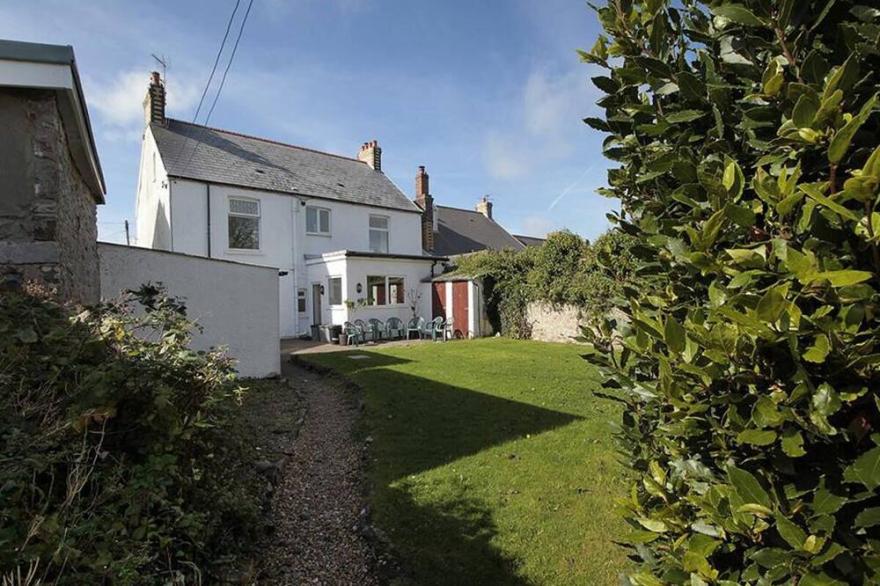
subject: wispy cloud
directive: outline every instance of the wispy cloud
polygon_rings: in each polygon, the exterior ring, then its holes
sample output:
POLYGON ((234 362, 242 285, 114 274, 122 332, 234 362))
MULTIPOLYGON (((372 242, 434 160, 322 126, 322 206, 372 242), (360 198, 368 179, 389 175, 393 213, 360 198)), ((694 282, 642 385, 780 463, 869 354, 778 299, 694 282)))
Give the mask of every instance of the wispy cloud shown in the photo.
POLYGON ((547 210, 552 211, 565 196, 572 192, 572 190, 580 184, 593 169, 593 165, 588 165, 582 174, 573 182, 563 189, 557 197, 553 199, 547 210))
POLYGON ((521 222, 521 229, 518 231, 524 235, 544 237, 549 233, 558 228, 553 220, 541 215, 528 215, 521 222))
POLYGON ((532 70, 525 82, 512 126, 504 131, 492 130, 486 136, 483 153, 488 172, 496 179, 512 179, 526 175, 549 161, 562 159, 571 155, 575 136, 582 131, 580 121, 584 112, 589 109, 593 90, 588 84, 587 71, 584 67, 558 73, 543 67, 532 70))
MULTIPOLYGON (((113 75, 100 79, 88 77, 84 80, 90 107, 97 113, 96 120, 105 132, 105 138, 115 140, 138 140, 144 123, 143 101, 149 84, 148 66, 134 69, 118 71, 113 75)), ((199 88, 196 82, 185 78, 181 78, 168 86, 168 108, 181 112, 190 110, 199 97, 199 88)))

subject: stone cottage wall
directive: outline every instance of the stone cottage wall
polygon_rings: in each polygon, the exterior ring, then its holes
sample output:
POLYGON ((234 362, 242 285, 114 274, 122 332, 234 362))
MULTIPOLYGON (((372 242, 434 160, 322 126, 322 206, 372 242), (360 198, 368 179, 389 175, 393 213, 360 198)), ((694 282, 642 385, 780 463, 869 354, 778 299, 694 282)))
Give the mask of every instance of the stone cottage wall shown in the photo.
MULTIPOLYGON (((581 334, 580 326, 585 324, 581 311, 578 307, 570 305, 554 305, 542 302, 530 302, 527 307, 526 317, 532 328, 531 339, 548 342, 578 343, 577 337, 581 334)), ((619 322, 627 320, 627 316, 617 309, 612 309, 608 315, 619 322)))
POLYGON ((4 129, 0 148, 0 280, 8 286, 16 286, 27 280, 35 280, 56 289, 61 299, 90 304, 99 300, 100 292, 97 247, 96 205, 93 195, 83 180, 71 157, 56 99, 52 92, 3 88, 0 92, 0 128, 4 129))
POLYGON ((531 339, 548 342, 576 343, 576 337, 580 335, 579 325, 581 321, 580 311, 577 307, 569 305, 556 306, 542 302, 530 302, 527 307, 526 318, 532 328, 531 339))

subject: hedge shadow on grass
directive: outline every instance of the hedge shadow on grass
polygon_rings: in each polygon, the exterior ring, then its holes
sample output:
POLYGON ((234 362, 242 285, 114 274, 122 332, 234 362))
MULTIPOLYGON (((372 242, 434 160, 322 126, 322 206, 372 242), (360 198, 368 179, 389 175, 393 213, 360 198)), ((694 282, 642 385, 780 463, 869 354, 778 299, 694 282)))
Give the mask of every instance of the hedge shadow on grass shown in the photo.
POLYGON ((411 361, 357 349, 353 352, 311 356, 321 366, 329 366, 364 389, 365 420, 361 433, 370 436, 370 480, 376 521, 400 551, 417 584, 505 584, 527 586, 532 583, 517 573, 518 561, 506 555, 491 543, 498 532, 490 506, 468 496, 467 487, 446 483, 439 489, 443 494, 431 502, 425 502, 424 487, 418 487, 415 476, 507 442, 553 430, 582 419, 578 416, 447 384, 387 368, 411 361), (367 356, 363 359, 351 359, 352 353, 367 356))

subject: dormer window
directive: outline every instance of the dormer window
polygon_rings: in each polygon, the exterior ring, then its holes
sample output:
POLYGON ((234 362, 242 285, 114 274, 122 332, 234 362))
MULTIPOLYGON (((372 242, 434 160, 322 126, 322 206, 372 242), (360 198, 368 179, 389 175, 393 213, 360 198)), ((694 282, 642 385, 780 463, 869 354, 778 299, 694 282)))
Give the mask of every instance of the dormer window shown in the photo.
POLYGON ((230 249, 247 250, 259 250, 260 206, 259 200, 244 198, 229 198, 228 227, 228 244, 230 249))
POLYGON ((330 236, 330 210, 325 208, 306 206, 306 233, 312 235, 319 235, 330 236))

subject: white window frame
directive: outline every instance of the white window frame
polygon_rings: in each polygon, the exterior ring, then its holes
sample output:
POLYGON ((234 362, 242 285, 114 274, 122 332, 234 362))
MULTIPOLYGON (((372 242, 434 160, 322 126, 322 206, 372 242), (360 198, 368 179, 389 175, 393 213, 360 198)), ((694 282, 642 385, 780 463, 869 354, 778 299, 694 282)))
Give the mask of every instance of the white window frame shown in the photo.
POLYGON ((328 307, 339 307, 343 305, 345 296, 343 279, 342 276, 329 276, 327 283, 327 289, 328 307), (340 284, 340 298, 338 303, 333 303, 333 292, 332 281, 339 280, 340 284))
POLYGON ((262 208, 260 199, 251 197, 243 196, 233 195, 227 197, 227 248, 230 252, 250 254, 260 253, 262 249, 262 208), (233 248, 230 238, 228 226, 228 218, 231 216, 249 218, 257 218, 257 248, 233 248), (232 211, 232 203, 234 200, 253 203, 257 203, 257 214, 250 214, 232 211))
POLYGON ((367 275, 365 281, 367 290, 366 293, 366 301, 369 307, 401 307, 406 305, 406 277, 399 275, 367 275), (370 304, 370 298, 371 292, 369 288, 369 280, 371 277, 376 278, 383 278, 384 282, 386 303, 381 305, 377 304, 370 304), (390 291, 390 279, 398 279, 402 281, 402 287, 404 294, 404 298, 403 302, 397 303, 398 302, 391 303, 389 302, 391 298, 390 291))
POLYGON ((303 315, 307 314, 308 310, 307 303, 307 289, 303 288, 298 288, 296 297, 297 311, 297 315, 303 315), (302 310, 299 309, 300 301, 302 301, 302 310))
POLYGON ((368 244, 370 252, 382 253, 386 254, 390 253, 391 248, 390 244, 390 216, 378 214, 370 214, 368 221, 368 244), (376 251, 372 249, 370 239, 373 231, 384 232, 386 236, 386 251, 376 251), (377 228, 372 226, 371 223, 373 218, 384 219, 386 226, 385 228, 377 228))
POLYGON ((308 235, 329 237, 332 233, 332 210, 329 208, 317 206, 306 206, 305 218, 306 226, 306 234, 308 235), (308 215, 310 210, 315 210, 316 215, 316 222, 318 231, 308 231, 308 215), (327 232, 320 231, 321 225, 320 217, 322 212, 326 212, 327 216, 327 232))

